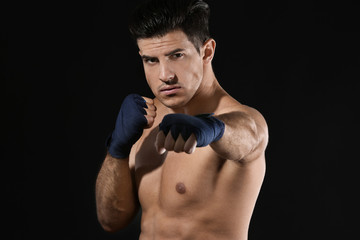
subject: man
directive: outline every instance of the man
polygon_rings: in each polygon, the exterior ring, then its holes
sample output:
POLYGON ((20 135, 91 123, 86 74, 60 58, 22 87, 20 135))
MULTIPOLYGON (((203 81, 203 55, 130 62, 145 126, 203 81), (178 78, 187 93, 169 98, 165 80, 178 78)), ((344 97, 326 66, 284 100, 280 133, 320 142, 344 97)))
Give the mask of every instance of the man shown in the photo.
POLYGON ((137 42, 143 63, 146 79, 155 97, 154 99, 131 94, 124 99, 112 135, 108 142, 108 153, 100 170, 96 184, 96 195, 98 220, 106 231, 114 232, 127 226, 132 220, 141 206, 142 212, 140 239, 170 239, 243 240, 247 239, 249 223, 265 175, 265 150, 268 139, 267 125, 261 114, 254 109, 239 103, 223 90, 216 79, 211 64, 215 50, 215 41, 209 35, 208 26, 209 6, 201 0, 150 0, 136 9, 129 29, 137 42))

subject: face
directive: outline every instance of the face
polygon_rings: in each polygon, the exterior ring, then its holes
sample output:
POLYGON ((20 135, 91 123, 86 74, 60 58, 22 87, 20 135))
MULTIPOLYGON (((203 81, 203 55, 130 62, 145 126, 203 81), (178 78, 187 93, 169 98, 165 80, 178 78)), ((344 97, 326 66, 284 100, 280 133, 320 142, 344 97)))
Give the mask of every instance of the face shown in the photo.
POLYGON ((191 100, 198 90, 203 78, 203 64, 202 51, 198 52, 182 31, 175 31, 169 33, 162 37, 158 37, 138 40, 139 53, 142 58, 146 78, 149 85, 156 98, 169 108, 179 108, 184 106, 191 100))

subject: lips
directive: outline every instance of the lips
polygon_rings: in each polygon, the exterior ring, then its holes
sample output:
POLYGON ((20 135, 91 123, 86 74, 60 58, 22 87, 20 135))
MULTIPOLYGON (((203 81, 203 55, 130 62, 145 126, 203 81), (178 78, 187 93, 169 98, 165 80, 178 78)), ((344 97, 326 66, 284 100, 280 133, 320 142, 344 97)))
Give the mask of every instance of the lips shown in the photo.
POLYGON ((171 86, 167 86, 160 88, 160 92, 163 94, 168 95, 172 95, 177 93, 181 88, 180 86, 174 85, 169 85, 171 86))

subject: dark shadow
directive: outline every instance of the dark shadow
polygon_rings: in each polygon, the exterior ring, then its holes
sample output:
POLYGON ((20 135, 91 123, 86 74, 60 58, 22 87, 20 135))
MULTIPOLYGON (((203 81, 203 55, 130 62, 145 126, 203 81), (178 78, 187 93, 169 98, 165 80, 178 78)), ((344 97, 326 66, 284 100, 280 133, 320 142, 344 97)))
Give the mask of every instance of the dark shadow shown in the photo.
POLYGON ((143 176, 155 170, 162 165, 165 160, 167 156, 167 152, 160 156, 156 150, 154 143, 155 145, 156 136, 158 132, 158 127, 157 127, 153 129, 152 129, 150 133, 144 140, 137 151, 135 158, 135 176, 137 187, 139 187, 141 180, 143 176))

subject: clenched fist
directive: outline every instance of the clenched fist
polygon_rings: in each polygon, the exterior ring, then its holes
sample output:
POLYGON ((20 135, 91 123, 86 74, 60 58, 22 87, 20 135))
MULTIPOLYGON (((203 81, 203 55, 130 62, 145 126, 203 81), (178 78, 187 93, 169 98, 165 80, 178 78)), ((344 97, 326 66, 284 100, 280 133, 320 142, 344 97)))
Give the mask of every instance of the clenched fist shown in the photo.
POLYGON ((149 128, 153 125, 156 114, 156 108, 153 103, 153 100, 136 94, 129 94, 124 100, 121 106, 116 122, 114 131, 112 133, 111 138, 107 142, 108 150, 111 155, 116 158, 124 158, 128 157, 132 146, 141 136, 144 128, 149 128))
POLYGON ((166 151, 185 152, 190 154, 193 153, 196 147, 203 147, 209 145, 209 144, 218 140, 222 137, 225 129, 225 124, 221 121, 210 114, 204 114, 193 116, 182 114, 168 114, 163 119, 159 126, 159 132, 157 135, 155 145, 158 152, 162 154, 166 151))

